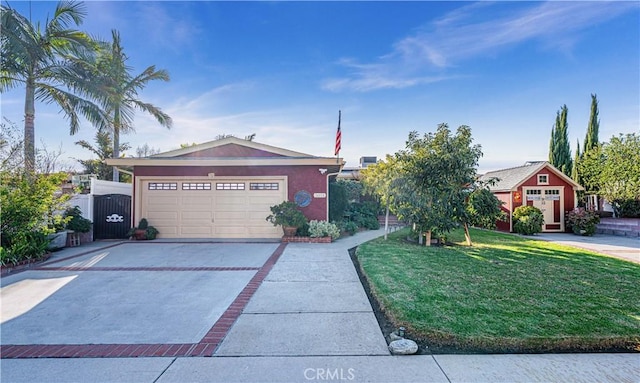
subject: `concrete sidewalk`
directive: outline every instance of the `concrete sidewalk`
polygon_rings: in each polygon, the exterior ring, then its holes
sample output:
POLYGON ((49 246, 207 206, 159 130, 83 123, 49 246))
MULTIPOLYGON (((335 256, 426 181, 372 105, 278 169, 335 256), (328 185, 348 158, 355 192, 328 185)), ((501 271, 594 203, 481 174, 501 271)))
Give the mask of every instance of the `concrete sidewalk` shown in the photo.
MULTIPOLYGON (((328 244, 289 244, 237 319, 212 357, 69 358, 13 359, 0 359, 1 382, 298 382, 331 381, 373 382, 637 382, 640 375, 640 354, 446 355, 390 356, 385 341, 349 256, 348 249, 383 234, 382 230, 365 232, 328 244)), ((138 265, 143 259, 130 260, 138 265)))

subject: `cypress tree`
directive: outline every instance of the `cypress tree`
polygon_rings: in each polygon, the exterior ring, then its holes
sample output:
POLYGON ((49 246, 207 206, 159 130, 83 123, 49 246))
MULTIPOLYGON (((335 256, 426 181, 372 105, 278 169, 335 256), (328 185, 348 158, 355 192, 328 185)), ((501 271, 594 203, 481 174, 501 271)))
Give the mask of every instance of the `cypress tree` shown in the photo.
POLYGON ((576 182, 580 185, 581 183, 578 166, 580 158, 581 158, 580 148, 580 144, 578 138, 576 141, 576 150, 573 162, 572 169, 571 178, 576 182))
POLYGON ((556 118, 556 122, 552 130, 549 155, 549 162, 565 174, 571 176, 573 165, 568 137, 568 125, 567 121, 568 109, 564 104, 560 111, 557 112, 556 118))
POLYGON ((598 107, 598 103, 596 94, 591 94, 592 99, 591 104, 590 116, 589 120, 585 139, 583 143, 584 144, 582 152, 583 154, 599 144, 599 140, 598 136, 599 132, 599 124, 598 113, 599 115, 598 107))

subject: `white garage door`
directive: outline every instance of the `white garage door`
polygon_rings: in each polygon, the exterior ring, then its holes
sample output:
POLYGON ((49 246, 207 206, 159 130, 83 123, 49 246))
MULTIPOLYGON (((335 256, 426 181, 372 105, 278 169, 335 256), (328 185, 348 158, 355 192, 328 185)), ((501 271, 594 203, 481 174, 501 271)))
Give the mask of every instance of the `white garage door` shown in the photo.
POLYGON ((159 229, 159 238, 277 238, 282 236, 282 229, 274 226, 265 219, 270 213, 269 207, 279 203, 286 199, 286 188, 284 179, 194 179, 190 180, 144 180, 141 184, 141 217, 146 217, 151 225, 159 229))

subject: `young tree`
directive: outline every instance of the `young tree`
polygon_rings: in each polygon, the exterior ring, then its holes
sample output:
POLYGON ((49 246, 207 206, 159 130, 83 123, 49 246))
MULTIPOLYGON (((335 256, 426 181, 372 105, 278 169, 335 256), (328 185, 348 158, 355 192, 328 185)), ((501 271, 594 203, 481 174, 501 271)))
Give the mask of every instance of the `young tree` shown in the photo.
POLYGON ((396 154, 401 182, 394 185, 394 194, 397 198, 394 209, 400 218, 415 223, 419 233, 426 233, 426 245, 429 246, 432 232, 445 233, 456 227, 465 210, 466 188, 475 182, 477 163, 482 154, 480 145, 472 145, 471 129, 467 126, 460 126, 454 136, 446 124, 440 124, 435 132, 419 137, 417 132, 411 132, 407 141, 406 149, 396 154))
POLYGON ((469 226, 475 226, 493 230, 496 226, 496 221, 502 221, 506 219, 506 213, 502 211, 503 202, 498 199, 489 189, 489 186, 493 184, 496 180, 491 180, 487 182, 477 182, 469 188, 464 212, 459 218, 464 227, 466 241, 468 246, 472 246, 472 242, 469 229, 469 226))
POLYGON ((599 145, 599 124, 600 122, 598 118, 599 111, 598 110, 598 102, 596 94, 591 94, 592 102, 591 100, 590 116, 589 120, 583 148, 582 152, 584 153, 598 145, 599 145))
POLYGON ((385 160, 369 166, 365 168, 361 171, 362 182, 364 185, 364 190, 379 197, 382 204, 386 208, 385 217, 385 240, 387 239, 388 231, 389 215, 391 207, 395 201, 395 193, 394 186, 397 186, 400 178, 399 166, 396 156, 387 155, 385 160))
POLYGON ((24 123, 24 168, 27 173, 34 173, 36 160, 35 139, 35 100, 57 104, 69 120, 71 135, 79 129, 78 112, 96 126, 104 126, 107 118, 96 105, 69 92, 65 86, 75 81, 73 73, 68 71, 71 57, 78 54, 89 56, 93 53, 96 45, 88 35, 70 27, 80 25, 86 13, 82 3, 70 1, 62 1, 57 4, 53 17, 41 28, 40 23, 34 24, 11 7, 4 5, 0 6, 2 30, 1 37, 0 93, 22 84, 25 88, 24 123))
POLYGON ((572 166, 571 152, 568 138, 568 125, 567 121, 568 109, 564 104, 560 111, 557 112, 556 121, 552 129, 549 154, 549 162, 565 174, 571 176, 572 166))
MULTIPOLYGON (((138 94, 149 82, 157 80, 164 81, 169 81, 169 73, 164 70, 156 70, 155 66, 149 66, 141 73, 137 75, 131 75, 131 68, 125 63, 128 59, 123 50, 119 33, 113 29, 111 43, 100 51, 97 56, 87 56, 76 61, 74 72, 79 80, 73 84, 73 88, 77 91, 98 103, 109 117, 109 129, 112 133, 113 147, 112 158, 118 158, 120 154, 120 133, 125 134, 134 131, 133 122, 136 109, 148 113, 155 118, 160 125, 168 128, 172 128, 172 118, 158 107, 140 100, 138 94)), ((113 181, 119 181, 119 174, 117 167, 113 167, 113 181)))

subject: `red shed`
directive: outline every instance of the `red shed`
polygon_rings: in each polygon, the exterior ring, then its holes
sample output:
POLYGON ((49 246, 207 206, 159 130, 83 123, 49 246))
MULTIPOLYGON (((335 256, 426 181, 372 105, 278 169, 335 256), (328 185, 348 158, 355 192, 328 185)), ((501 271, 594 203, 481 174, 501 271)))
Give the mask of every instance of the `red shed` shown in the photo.
POLYGON ((499 181, 489 189, 504 203, 503 209, 508 215, 508 222, 498 222, 498 230, 513 232, 512 213, 518 207, 524 205, 536 206, 544 213, 544 219, 543 232, 565 232, 565 214, 576 207, 577 201, 576 191, 585 189, 545 160, 538 162, 528 162, 523 166, 489 172, 483 175, 480 179, 486 181, 494 178, 499 181))
POLYGON ((117 166, 132 166, 134 191, 132 213, 132 222, 137 223, 142 217, 158 229, 160 238, 277 238, 282 236, 282 230, 265 220, 270 213, 270 207, 286 200, 295 201, 309 220, 328 220, 328 185, 329 177, 336 174, 344 164, 342 160, 334 157, 319 157, 232 137, 223 139, 142 158, 128 158, 108 159, 106 164, 117 166))

